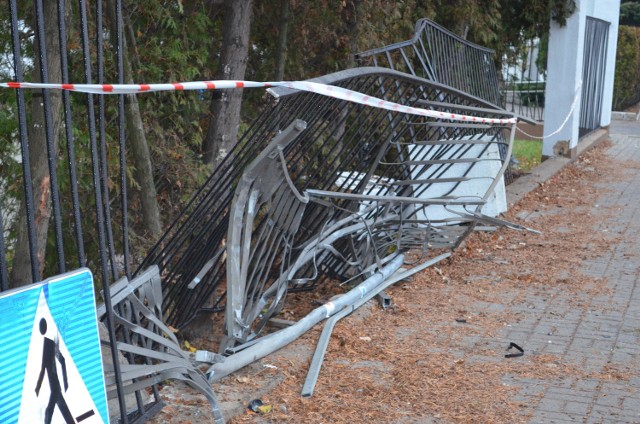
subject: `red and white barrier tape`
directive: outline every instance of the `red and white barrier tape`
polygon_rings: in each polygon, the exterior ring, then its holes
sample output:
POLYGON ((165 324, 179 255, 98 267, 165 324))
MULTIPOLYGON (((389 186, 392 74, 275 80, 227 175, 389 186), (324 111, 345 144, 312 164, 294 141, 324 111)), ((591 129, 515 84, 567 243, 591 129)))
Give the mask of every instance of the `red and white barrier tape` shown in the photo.
POLYGON ((306 81, 264 82, 220 80, 218 81, 210 81, 152 84, 69 84, 14 82, 0 83, 0 87, 4 88, 41 89, 55 89, 97 94, 133 94, 149 92, 170 91, 205 90, 244 88, 259 88, 282 87, 309 92, 373 107, 415 115, 448 120, 492 124, 513 124, 517 123, 517 118, 487 118, 429 110, 402 105, 358 92, 335 86, 306 81))

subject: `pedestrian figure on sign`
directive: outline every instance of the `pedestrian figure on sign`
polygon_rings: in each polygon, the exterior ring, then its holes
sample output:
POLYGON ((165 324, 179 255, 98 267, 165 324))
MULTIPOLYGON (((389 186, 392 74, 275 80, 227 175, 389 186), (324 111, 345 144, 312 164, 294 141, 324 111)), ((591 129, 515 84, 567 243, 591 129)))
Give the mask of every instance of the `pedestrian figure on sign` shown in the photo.
MULTIPOLYGON (((44 424, 50 424, 51 422, 55 406, 57 405, 65 420, 66 424, 74 424, 75 422, 64 398, 62 388, 58 376, 56 363, 56 359, 61 364, 64 387, 64 393, 68 388, 67 373, 65 359, 61 353, 57 342, 45 336, 44 339, 42 361, 42 365, 35 390, 37 396, 38 395, 46 372, 50 388, 50 397, 45 412, 44 424)), ((40 333, 44 336, 47 330, 47 322, 45 318, 41 318, 39 325, 40 333)))

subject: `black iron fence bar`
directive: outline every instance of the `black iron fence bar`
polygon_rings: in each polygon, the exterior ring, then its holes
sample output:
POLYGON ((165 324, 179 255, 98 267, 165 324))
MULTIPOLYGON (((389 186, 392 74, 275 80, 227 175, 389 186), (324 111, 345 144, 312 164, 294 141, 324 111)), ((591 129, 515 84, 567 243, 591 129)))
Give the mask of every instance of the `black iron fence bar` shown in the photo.
POLYGON ((8 285, 7 266, 5 255, 6 250, 5 249, 4 232, 3 215, 3 211, 1 203, 0 206, 0 291, 4 291, 8 289, 8 285))
MULTIPOLYGON (((99 132, 100 136, 99 143, 102 191, 103 196, 102 209, 104 216, 106 235, 106 247, 109 254, 109 268, 114 282, 119 276, 119 271, 116 267, 115 241, 113 231, 108 184, 105 96, 101 95, 98 99, 99 112, 98 117, 100 127, 99 132)), ((124 95, 118 95, 117 99, 118 117, 118 136, 121 194, 121 214, 123 249, 123 259, 125 274, 129 269, 129 252, 126 189, 126 153, 124 95)), ((111 29, 115 28, 116 36, 116 58, 117 78, 120 83, 124 83, 124 65, 122 30, 122 11, 121 4, 118 0, 113 6, 112 15, 111 29)), ((121 413, 121 423, 129 421, 133 423, 144 422, 158 405, 160 398, 157 388, 154 384, 151 388, 155 400, 146 408, 140 390, 135 390, 135 397, 137 409, 133 414, 126 410, 121 413)), ((104 83, 104 40, 103 31, 98 30, 96 40, 98 84, 104 83)), ((96 2, 96 28, 104 28, 104 16, 102 2, 96 2)), ((131 343, 129 331, 123 331, 124 343, 131 343)), ((130 353, 126 355, 131 363, 135 360, 134 355, 130 353)), ((126 307, 123 305, 118 305, 117 309, 126 307)), ((119 398, 124 395, 118 392, 119 398)), ((106 4, 111 5, 111 1, 106 4)))
MULTIPOLYGON (((32 280, 35 281, 39 279, 40 272, 39 267, 39 262, 37 256, 37 243, 35 231, 35 225, 31 168, 29 152, 29 139, 27 127, 27 116, 23 89, 17 89, 16 92, 22 167, 23 181, 23 199, 25 206, 31 269, 32 280)), ((24 81, 19 35, 18 17, 16 0, 10 0, 11 30, 14 72, 16 81, 20 82, 24 81)))
MULTIPOLYGON (((117 96, 118 119, 118 134, 121 196, 120 200, 121 210, 121 225, 123 248, 124 271, 127 278, 131 278, 129 255, 127 194, 125 128, 125 95, 121 94, 117 96)), ((122 17, 121 0, 116 0, 111 15, 115 22, 111 22, 111 28, 116 28, 116 62, 118 83, 122 85, 125 81, 124 68, 124 61, 122 17)), ((134 422, 144 422, 150 410, 157 404, 160 397, 157 386, 152 384, 151 389, 155 401, 146 409, 140 390, 135 391, 135 396, 137 408, 137 416, 134 422)), ((119 277, 115 267, 114 241, 111 227, 109 224, 108 234, 111 238, 109 242, 111 257, 111 269, 115 279, 119 277)), ((111 222, 108 196, 105 200, 105 217, 107 224, 111 222)), ((106 183, 106 140, 103 146, 103 167, 105 174, 103 179, 106 183)), ((124 331, 124 341, 128 344, 132 343, 129 331, 124 331)), ((135 363, 135 356, 130 352, 127 356, 130 363, 135 363)), ((122 310, 123 305, 118 305, 119 312, 126 316, 126 311, 122 310)), ((106 184, 103 191, 107 192, 106 184)), ((100 50, 104 45, 100 44, 100 50)), ((150 364, 150 359, 146 362, 150 364)))
MULTIPOLYGON (((49 171, 49 180, 51 192, 51 201, 53 212, 56 249, 58 269, 59 273, 65 273, 65 268, 61 213, 59 195, 59 188, 57 174, 57 161, 58 155, 56 149, 57 142, 54 139, 52 118, 51 111, 51 94, 49 89, 42 89, 45 132, 45 138, 49 171)), ((44 13, 42 0, 35 0, 36 32, 36 37, 38 46, 40 69, 40 79, 42 83, 49 83, 49 77, 45 31, 44 13)), ((34 281, 38 281, 40 279, 38 275, 34 281)))
MULTIPOLYGON (((107 258, 105 246, 105 228, 101 203, 102 199, 96 135, 94 101, 92 94, 87 94, 87 104, 90 148, 93 179, 98 241, 101 265, 101 275, 103 283, 103 295, 106 308, 106 324, 111 344, 111 350, 118 401, 121 423, 128 424, 127 410, 122 382, 118 351, 116 347, 116 336, 111 301, 109 282, 109 276, 107 270, 107 258)), ((81 23, 81 30, 83 57, 86 83, 90 84, 92 82, 88 26, 86 4, 85 0, 78 0, 79 4, 81 23)), ((100 27, 96 32, 101 33, 100 27)))
MULTIPOLYGON (((80 212, 80 203, 78 195, 78 187, 75 150, 75 143, 72 123, 70 93, 64 89, 62 95, 64 110, 65 128, 65 132, 67 143, 67 152, 69 167, 70 191, 71 189, 74 230, 76 242, 76 248, 78 264, 79 267, 84 267, 86 263, 86 258, 84 246, 82 227, 80 212)), ((67 53, 65 12, 66 4, 66 0, 59 0, 57 9, 58 11, 58 34, 60 43, 61 74, 63 83, 70 83, 69 77, 67 53)))
MULTIPOLYGON (((131 279, 130 258, 128 231, 128 213, 127 190, 126 159, 125 130, 125 95, 118 95, 118 129, 120 167, 120 173, 122 224, 122 236, 124 263, 124 271, 127 278, 131 279)), ((122 85, 125 81, 124 66, 124 50, 122 4, 122 0, 116 0, 115 5, 116 32, 117 44, 117 55, 118 83, 122 85)), ((153 386, 155 391, 157 386, 153 386)))
MULTIPOLYGON (((107 160, 106 122, 105 113, 105 97, 101 94, 98 98, 98 119, 99 131, 98 152, 100 175, 101 192, 103 197, 101 205, 101 212, 104 216, 103 221, 105 225, 106 247, 109 259, 108 262, 111 273, 112 282, 118 279, 115 257, 115 250, 112 226, 108 185, 107 160)), ((104 38, 103 1, 96 1, 96 38, 97 84, 104 84, 104 38)))

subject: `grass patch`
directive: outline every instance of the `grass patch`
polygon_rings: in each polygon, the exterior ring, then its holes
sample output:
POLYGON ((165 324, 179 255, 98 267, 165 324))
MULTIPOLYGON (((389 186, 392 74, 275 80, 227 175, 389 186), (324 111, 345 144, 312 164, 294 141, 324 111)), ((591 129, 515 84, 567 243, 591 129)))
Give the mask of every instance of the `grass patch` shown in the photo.
POLYGON ((542 149, 542 140, 514 140, 513 153, 512 151, 513 156, 519 163, 517 169, 524 173, 528 172, 533 168, 541 163, 542 149))

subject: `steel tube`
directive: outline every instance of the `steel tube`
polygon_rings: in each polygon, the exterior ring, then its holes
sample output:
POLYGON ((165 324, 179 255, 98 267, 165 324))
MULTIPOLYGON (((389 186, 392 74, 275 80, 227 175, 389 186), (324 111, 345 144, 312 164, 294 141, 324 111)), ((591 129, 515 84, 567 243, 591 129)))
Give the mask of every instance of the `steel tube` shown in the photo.
POLYGON ((323 329, 306 378, 301 394, 304 397, 310 397, 313 393, 314 389, 324 357, 331 333, 337 321, 347 316, 370 300, 375 296, 381 293, 390 286, 432 265, 451 256, 451 253, 446 253, 436 257, 413 268, 402 272, 394 273, 391 277, 361 299, 334 315, 328 320, 323 329))
POLYGON ((210 382, 216 381, 227 375, 240 369, 276 351, 292 342, 321 321, 328 318, 353 304, 374 290, 398 270, 404 261, 404 255, 398 255, 379 271, 345 294, 315 309, 295 324, 263 338, 262 340, 244 350, 229 357, 223 362, 212 365, 206 373, 210 382))

